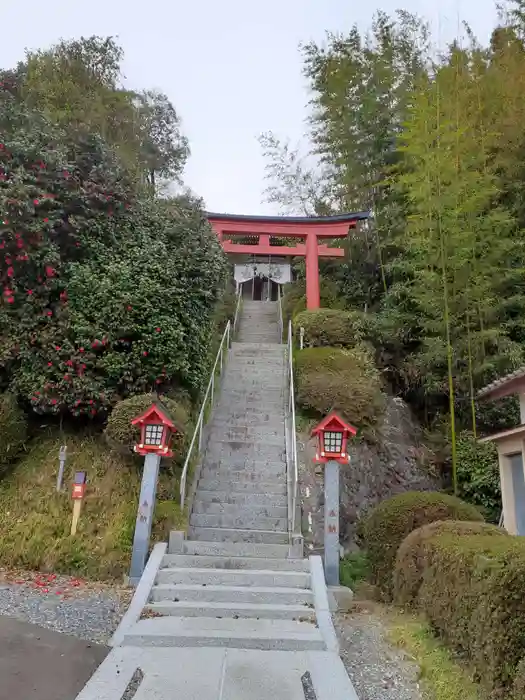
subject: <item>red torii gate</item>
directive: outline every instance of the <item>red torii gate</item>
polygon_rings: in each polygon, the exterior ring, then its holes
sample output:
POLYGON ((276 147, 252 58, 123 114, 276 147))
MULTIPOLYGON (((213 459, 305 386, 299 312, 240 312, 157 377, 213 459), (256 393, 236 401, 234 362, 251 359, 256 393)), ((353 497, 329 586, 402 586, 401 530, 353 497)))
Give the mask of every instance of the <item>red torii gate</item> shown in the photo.
POLYGON ((318 257, 340 258, 344 257, 344 250, 319 243, 319 239, 327 240, 347 237, 350 228, 355 228, 358 221, 370 219, 370 212, 357 212, 333 216, 321 217, 296 217, 260 216, 207 213, 207 218, 218 237, 225 252, 246 255, 302 256, 306 258, 306 292, 308 309, 318 309, 320 304, 318 257), (301 238, 306 242, 288 246, 271 244, 271 237, 284 238, 301 238), (228 238, 251 236, 258 238, 256 244, 246 244, 236 243, 228 238))

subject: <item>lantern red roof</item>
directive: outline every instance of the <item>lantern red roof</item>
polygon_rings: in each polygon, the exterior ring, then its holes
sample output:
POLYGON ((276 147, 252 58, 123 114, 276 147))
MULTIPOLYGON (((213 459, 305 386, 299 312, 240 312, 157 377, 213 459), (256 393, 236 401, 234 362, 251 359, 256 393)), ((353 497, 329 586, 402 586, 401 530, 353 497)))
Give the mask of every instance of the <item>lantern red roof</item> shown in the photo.
POLYGON ((311 435, 318 435, 323 432, 333 430, 345 431, 355 436, 358 432, 356 428, 342 420, 335 412, 332 412, 324 418, 321 421, 312 431, 311 435))
POLYGON ((178 431, 179 429, 170 417, 166 408, 156 401, 145 411, 131 421, 131 425, 141 425, 145 423, 159 423, 159 422, 172 429, 178 431))

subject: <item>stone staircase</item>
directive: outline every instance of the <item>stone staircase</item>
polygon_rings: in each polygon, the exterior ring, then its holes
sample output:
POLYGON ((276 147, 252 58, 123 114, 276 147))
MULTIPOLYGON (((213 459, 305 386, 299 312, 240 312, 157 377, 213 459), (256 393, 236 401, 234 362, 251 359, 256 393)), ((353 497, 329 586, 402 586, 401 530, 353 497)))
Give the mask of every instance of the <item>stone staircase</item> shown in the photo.
POLYGON ((212 417, 191 514, 187 539, 173 540, 158 569, 141 619, 124 635, 123 644, 147 646, 216 646, 245 649, 322 651, 328 647, 317 625, 310 561, 303 558, 302 544, 291 545, 288 530, 285 434, 286 370, 284 346, 280 344, 277 304, 268 302, 245 302, 237 342, 233 343, 221 387, 220 396, 212 417))

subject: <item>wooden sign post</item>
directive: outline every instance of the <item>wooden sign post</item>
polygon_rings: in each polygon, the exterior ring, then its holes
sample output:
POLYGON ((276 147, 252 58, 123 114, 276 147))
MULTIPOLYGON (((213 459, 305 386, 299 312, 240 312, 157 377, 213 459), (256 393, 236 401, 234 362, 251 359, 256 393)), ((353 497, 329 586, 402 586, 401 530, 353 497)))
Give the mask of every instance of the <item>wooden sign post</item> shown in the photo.
POLYGON ((76 534, 79 519, 81 513, 83 500, 85 495, 86 485, 86 472, 75 472, 75 480, 72 491, 73 505, 73 511, 71 527, 71 537, 76 534))

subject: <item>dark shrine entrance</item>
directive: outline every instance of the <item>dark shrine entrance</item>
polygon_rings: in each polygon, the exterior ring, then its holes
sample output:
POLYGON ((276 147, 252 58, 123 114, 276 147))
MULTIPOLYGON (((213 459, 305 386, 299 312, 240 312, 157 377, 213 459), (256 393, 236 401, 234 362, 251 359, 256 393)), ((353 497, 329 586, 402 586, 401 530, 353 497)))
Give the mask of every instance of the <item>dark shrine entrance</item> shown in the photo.
POLYGON ((263 276, 257 276, 252 279, 242 283, 242 294, 243 298, 255 301, 277 301, 279 297, 279 284, 263 276))

